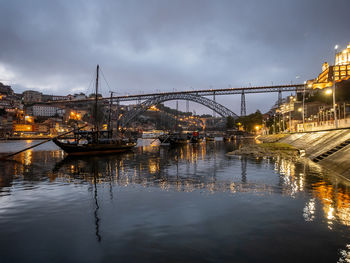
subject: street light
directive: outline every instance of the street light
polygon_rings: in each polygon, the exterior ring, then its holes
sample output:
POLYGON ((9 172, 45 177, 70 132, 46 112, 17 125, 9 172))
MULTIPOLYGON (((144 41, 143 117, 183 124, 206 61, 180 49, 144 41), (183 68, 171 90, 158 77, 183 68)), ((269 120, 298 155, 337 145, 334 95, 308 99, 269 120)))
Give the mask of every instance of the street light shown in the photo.
POLYGON ((326 89, 325 94, 328 95, 332 94, 333 93, 332 89, 326 89))
POLYGON ((333 107, 334 115, 335 127, 338 128, 338 124, 336 111, 335 94, 335 73, 336 59, 336 55, 338 47, 338 45, 335 45, 334 49, 335 51, 334 63, 333 72, 333 107))
POLYGON ((308 82, 304 81, 304 85, 303 96, 302 109, 302 113, 303 127, 303 131, 307 130, 305 128, 305 116, 304 112, 305 108, 305 90, 307 83, 308 82))

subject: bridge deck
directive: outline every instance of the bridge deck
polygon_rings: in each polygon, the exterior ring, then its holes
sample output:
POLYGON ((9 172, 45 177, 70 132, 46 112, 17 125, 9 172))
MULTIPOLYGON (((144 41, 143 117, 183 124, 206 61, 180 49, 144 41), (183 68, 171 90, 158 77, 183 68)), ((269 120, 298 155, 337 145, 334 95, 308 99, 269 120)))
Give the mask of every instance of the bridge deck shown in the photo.
MULTIPOLYGON (((229 95, 239 94, 246 93, 260 93, 283 92, 291 92, 295 91, 312 90, 304 84, 289 84, 287 85, 261 86, 249 87, 234 88, 214 89, 195 90, 187 91, 163 92, 155 93, 139 94, 99 98, 99 100, 110 100, 111 98, 115 101, 130 101, 145 100, 153 98, 156 96, 163 96, 181 94, 193 94, 203 96, 229 95)), ((72 100, 60 100, 45 102, 35 103, 38 104, 57 104, 70 102, 74 103, 94 101, 94 98, 88 98, 90 99, 72 100)))

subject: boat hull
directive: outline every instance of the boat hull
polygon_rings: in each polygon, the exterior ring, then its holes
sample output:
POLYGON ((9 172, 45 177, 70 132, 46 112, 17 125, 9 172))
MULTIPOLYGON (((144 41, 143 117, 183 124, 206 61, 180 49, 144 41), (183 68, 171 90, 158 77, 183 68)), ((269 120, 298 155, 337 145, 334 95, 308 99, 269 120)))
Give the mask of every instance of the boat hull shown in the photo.
POLYGON ((61 142, 56 139, 53 140, 54 143, 68 154, 71 155, 84 155, 105 154, 123 152, 128 151, 135 147, 137 143, 115 144, 85 144, 79 145, 61 142))

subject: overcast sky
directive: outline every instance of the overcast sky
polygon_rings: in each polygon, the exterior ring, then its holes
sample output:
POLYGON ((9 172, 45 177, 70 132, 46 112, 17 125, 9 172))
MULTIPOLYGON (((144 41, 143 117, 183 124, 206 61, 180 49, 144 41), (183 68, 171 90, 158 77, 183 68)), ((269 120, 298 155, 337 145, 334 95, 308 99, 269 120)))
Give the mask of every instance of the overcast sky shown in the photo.
MULTIPOLYGON (((17 93, 27 89, 36 89, 48 94, 63 94, 82 92, 92 93, 91 81, 98 62, 110 87, 103 80, 102 89, 105 95, 111 90, 124 94, 129 93, 198 89, 233 87, 292 83, 301 83, 305 80, 315 78, 320 71, 323 62, 333 60, 333 46, 338 43, 344 49, 350 40, 350 0, 227 0, 206 1, 202 0, 158 0, 121 1, 113 0, 63 0, 59 1, 35 0, 0 0, 0 81, 11 85, 17 93)), ((246 95, 248 113, 259 109, 266 112, 277 99, 277 94, 262 94, 258 95, 246 95)), ((238 113, 240 109, 240 95, 225 97, 216 97, 219 102, 238 113)))

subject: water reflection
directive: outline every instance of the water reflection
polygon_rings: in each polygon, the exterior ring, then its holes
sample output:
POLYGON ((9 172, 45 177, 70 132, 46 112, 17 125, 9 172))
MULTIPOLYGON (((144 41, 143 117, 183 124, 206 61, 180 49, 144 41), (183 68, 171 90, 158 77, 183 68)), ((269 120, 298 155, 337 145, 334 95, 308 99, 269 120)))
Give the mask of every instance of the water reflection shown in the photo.
POLYGON ((94 211, 95 227, 96 231, 95 232, 98 242, 101 242, 102 239, 100 233, 99 229, 99 225, 100 219, 98 214, 99 206, 98 201, 97 182, 98 174, 99 170, 98 168, 98 164, 97 162, 94 166, 93 164, 93 175, 94 195, 95 207, 94 211))
POLYGON ((340 250, 339 255, 340 253, 340 257, 338 261, 336 262, 339 263, 349 263, 350 261, 350 246, 348 243, 345 247, 345 249, 340 250))
POLYGON ((226 144, 218 142, 215 143, 204 143, 197 145, 187 145, 175 148, 161 147, 152 145, 138 147, 136 151, 123 154, 91 157, 64 157, 61 150, 49 151, 28 151, 16 156, 15 161, 0 164, 3 172, 0 178, 0 196, 11 194, 11 186, 17 181, 27 182, 26 187, 35 187, 36 183, 46 180, 53 183, 58 181, 75 184, 89 183, 93 187, 95 208, 94 214, 97 238, 100 242, 99 226, 100 222, 99 213, 98 186, 102 184, 109 186, 109 199, 113 200, 113 185, 121 186, 138 185, 145 188, 156 187, 166 191, 192 192, 197 191, 210 193, 221 192, 227 192, 233 194, 239 192, 248 192, 264 194, 278 194, 295 198, 302 193, 310 195, 306 200, 300 213, 305 222, 314 222, 318 212, 323 213, 323 218, 331 230, 336 221, 346 226, 350 226, 350 194, 349 187, 336 181, 328 180, 326 174, 319 167, 307 162, 300 162, 278 157, 274 158, 230 157, 225 156, 226 152, 238 147, 241 142, 226 144), (260 171, 267 171, 263 176, 260 171), (318 205, 322 206, 318 210, 318 205))

